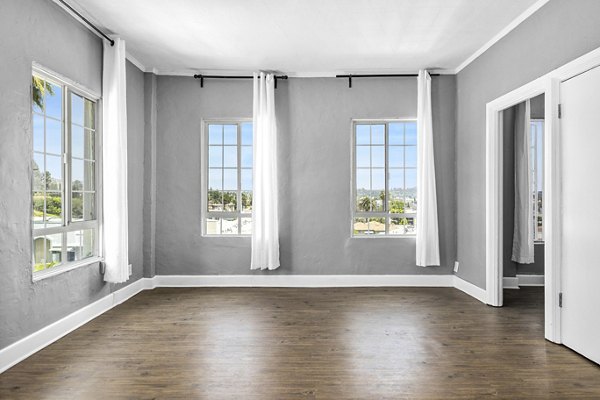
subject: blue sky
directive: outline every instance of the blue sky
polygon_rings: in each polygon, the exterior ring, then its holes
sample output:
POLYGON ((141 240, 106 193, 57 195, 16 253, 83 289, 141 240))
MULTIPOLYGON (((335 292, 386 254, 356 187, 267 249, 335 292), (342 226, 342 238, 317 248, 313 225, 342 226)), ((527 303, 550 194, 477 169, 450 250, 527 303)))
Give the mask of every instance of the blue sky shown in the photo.
MULTIPOLYGON (((358 189, 385 190, 385 125, 356 125, 356 184, 358 189)), ((417 154, 416 147, 417 139, 415 122, 398 122, 389 124, 388 164, 389 168, 389 189, 416 188, 416 169, 403 169, 404 167, 411 168, 417 168, 417 154)))
MULTIPOLYGON (((237 171, 237 125, 220 125, 210 124, 209 129, 208 142, 209 146, 208 155, 209 171, 208 186, 212 189, 222 189, 228 191, 237 191, 238 182, 237 171)), ((252 190, 252 164, 253 160, 252 147, 252 122, 241 123, 241 190, 252 190)))

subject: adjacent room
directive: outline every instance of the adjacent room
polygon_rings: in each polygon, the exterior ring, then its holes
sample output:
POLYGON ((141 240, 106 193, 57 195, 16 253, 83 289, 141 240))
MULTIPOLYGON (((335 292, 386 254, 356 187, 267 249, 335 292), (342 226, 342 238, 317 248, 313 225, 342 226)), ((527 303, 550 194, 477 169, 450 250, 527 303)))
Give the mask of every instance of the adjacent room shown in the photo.
POLYGON ((0 398, 5 399, 600 399, 600 268, 594 260, 600 237, 600 190, 592 178, 600 168, 600 89, 600 1, 596 0, 305 0, 172 0, 1 0, 0 5, 1 62, 0 133, 0 398))

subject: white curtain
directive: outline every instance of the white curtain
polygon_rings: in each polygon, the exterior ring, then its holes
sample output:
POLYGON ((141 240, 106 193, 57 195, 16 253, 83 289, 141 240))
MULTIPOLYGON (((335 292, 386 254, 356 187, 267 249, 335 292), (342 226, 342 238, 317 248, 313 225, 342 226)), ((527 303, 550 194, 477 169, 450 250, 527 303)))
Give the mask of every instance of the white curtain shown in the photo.
POLYGON ((533 211, 531 188, 530 126, 530 102, 528 99, 526 102, 518 104, 515 108, 514 141, 515 171, 515 195, 514 226, 512 256, 512 261, 523 264, 529 264, 534 262, 534 254, 533 211))
POLYGON ((440 266, 438 222, 433 139, 431 97, 431 77, 427 71, 421 69, 418 76, 417 138, 418 143, 417 194, 417 203, 416 265, 421 266, 440 266))
POLYGON ((117 283, 126 281, 129 277, 128 258, 128 209, 127 186, 127 118, 126 95, 126 58, 125 41, 116 38, 113 46, 104 41, 103 73, 102 122, 103 213, 103 242, 105 269, 104 281, 117 283))
POLYGON ((261 72, 260 74, 255 73, 253 80, 254 87, 253 106, 253 127, 254 131, 253 156, 253 196, 252 219, 251 257, 251 269, 272 270, 280 267, 279 254, 278 206, 277 152, 277 133, 274 94, 274 75, 261 72))

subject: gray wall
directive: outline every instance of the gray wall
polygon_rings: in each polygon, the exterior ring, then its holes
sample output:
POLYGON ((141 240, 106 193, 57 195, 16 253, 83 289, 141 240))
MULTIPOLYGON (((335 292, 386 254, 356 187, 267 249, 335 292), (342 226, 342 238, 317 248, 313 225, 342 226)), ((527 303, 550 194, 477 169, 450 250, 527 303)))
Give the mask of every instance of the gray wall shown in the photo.
MULTIPOLYGON (((419 268, 415 266, 415 239, 359 239, 350 237, 351 123, 352 118, 416 117, 416 79, 367 79, 354 81, 350 90, 346 81, 331 78, 315 79, 291 79, 280 83, 276 93, 279 134, 280 230, 281 268, 271 273, 284 274, 449 274, 455 259, 456 238, 455 155, 455 79, 452 75, 433 79, 434 139, 438 193, 442 267, 419 268)), ((156 231, 156 274, 250 274, 250 238, 201 238, 200 210, 204 205, 200 195, 200 135, 202 118, 252 117, 252 81, 207 81, 203 89, 192 78, 159 76, 158 81, 156 231)))
POLYGON ((590 51, 600 46, 600 25, 597 20, 600 13, 600 2, 596 0, 553 0, 544 6, 457 75, 457 124, 456 133, 457 185, 457 236, 458 240, 457 253, 460 264, 459 276, 485 289, 485 109, 486 103, 590 51))
MULTIPOLYGON (((2 62, 0 112, 0 349, 86 305, 108 294, 115 287, 104 283, 97 264, 67 272, 32 284, 31 259, 31 171, 32 148, 31 119, 31 64, 35 61, 96 91, 101 93, 102 53, 102 41, 49 0, 11 0, 0 2, 0 36, 4 38, 0 43, 2 62)), ((142 230, 142 221, 136 209, 141 209, 141 197, 135 193, 142 190, 139 175, 143 161, 143 154, 137 147, 143 137, 143 116, 137 103, 143 96, 141 73, 129 64, 128 69, 128 91, 131 96, 129 116, 130 144, 129 160, 131 189, 130 193, 131 259, 134 265, 134 277, 140 277, 142 265, 140 242, 135 236, 142 230)))
MULTIPOLYGON (((531 264, 523 264, 512 262, 512 244, 514 228, 514 200, 515 192, 514 187, 515 183, 514 170, 514 123, 515 107, 511 107, 503 111, 503 261, 503 276, 508 277, 513 277, 517 274, 527 274, 544 275, 544 244, 536 242, 534 246, 534 258, 535 262, 531 264)), ((544 119, 544 94, 531 99, 531 110, 530 114, 531 118, 544 119)))

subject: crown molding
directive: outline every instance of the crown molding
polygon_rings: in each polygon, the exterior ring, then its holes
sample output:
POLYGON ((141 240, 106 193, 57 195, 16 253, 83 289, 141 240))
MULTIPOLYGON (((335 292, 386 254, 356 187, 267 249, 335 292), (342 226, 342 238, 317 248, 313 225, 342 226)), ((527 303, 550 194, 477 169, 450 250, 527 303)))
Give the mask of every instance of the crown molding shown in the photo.
POLYGON ((458 67, 454 69, 453 73, 457 74, 489 49, 507 35, 519 25, 547 3, 550 1, 548 0, 538 0, 511 22, 491 39, 459 65, 458 67))

